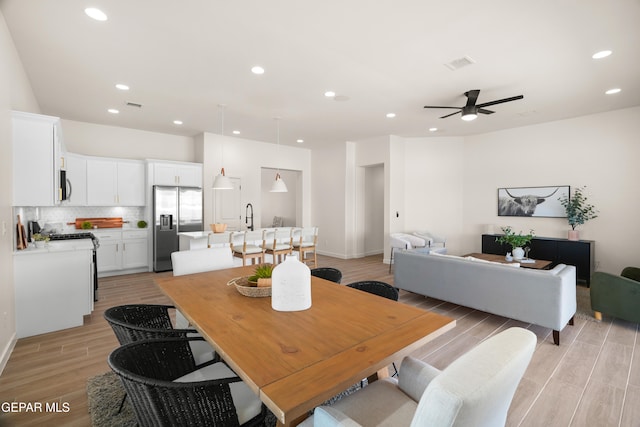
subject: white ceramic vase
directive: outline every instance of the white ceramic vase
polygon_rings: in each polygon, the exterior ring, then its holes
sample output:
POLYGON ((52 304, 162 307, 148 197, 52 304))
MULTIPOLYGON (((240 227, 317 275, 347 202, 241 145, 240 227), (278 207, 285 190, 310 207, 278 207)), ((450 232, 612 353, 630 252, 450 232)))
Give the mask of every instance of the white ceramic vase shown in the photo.
POLYGON ((579 234, 579 230, 575 230, 573 229, 568 231, 568 240, 575 241, 581 240, 580 239, 579 234))
POLYGON ((277 311, 300 311, 305 310, 311 307, 311 276, 309 267, 305 264, 299 261, 295 255, 288 255, 285 260, 274 268, 272 274, 271 304, 273 309, 277 311))
POLYGON ((514 249, 513 247, 512 255, 514 260, 522 260, 524 257, 524 252, 523 248, 519 247, 515 247, 514 249))

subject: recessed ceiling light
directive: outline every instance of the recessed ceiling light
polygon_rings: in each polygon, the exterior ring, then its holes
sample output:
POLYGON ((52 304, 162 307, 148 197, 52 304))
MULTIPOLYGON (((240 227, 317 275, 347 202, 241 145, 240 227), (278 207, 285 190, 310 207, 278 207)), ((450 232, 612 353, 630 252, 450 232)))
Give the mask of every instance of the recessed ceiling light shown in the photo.
POLYGON ((118 114, 119 112, 119 110, 112 108, 111 108, 107 110, 109 113, 114 114, 118 114))
POLYGON ((232 133, 236 135, 239 135, 241 132, 238 130, 233 130, 232 133))
POLYGON ((395 118, 396 116, 396 114, 394 113, 387 113, 386 116, 388 118, 395 118))
POLYGON ((430 130, 428 131, 433 132, 435 132, 439 129, 436 127, 432 127, 428 129, 430 130))
POLYGON ((621 90, 620 88, 613 88, 606 91, 605 94, 609 95, 614 94, 616 94, 622 91, 621 90))
POLYGON ((336 93, 332 91, 326 91, 324 94, 325 98, 326 97, 332 98, 336 96, 336 93))
POLYGON ((84 11, 86 15, 97 21, 106 21, 108 18, 106 14, 100 10, 96 8, 86 8, 84 11))
POLYGON ((251 68, 252 73, 259 75, 264 74, 265 71, 263 67, 259 66, 255 66, 251 68))
POLYGON ((602 50, 604 51, 600 51, 592 55, 592 58, 595 59, 601 59, 607 57, 612 54, 612 51, 608 50, 602 50))
POLYGON ((115 85, 116 88, 123 91, 127 91, 131 88, 127 85, 123 84, 121 84, 120 83, 115 85))
POLYGON ((301 144, 305 142, 304 141, 303 139, 297 139, 296 142, 301 144))
POLYGON ((179 120, 174 120, 173 123, 177 125, 182 125, 183 123, 183 121, 179 120))

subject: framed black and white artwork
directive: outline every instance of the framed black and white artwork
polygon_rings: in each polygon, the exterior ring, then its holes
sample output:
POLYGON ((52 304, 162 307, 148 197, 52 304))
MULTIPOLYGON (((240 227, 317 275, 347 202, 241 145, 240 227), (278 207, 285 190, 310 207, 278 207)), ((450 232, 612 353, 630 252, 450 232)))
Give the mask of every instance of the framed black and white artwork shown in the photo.
POLYGON ((498 188, 498 216, 517 216, 540 217, 562 218, 566 217, 566 212, 559 199, 564 196, 568 198, 570 195, 570 186, 544 186, 542 187, 524 187, 502 188, 498 188))

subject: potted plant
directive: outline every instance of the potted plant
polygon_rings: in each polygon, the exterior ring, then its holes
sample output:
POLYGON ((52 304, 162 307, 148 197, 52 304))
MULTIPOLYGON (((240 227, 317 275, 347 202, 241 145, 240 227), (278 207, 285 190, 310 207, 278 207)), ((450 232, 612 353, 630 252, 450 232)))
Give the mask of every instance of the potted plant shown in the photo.
POLYGON ((513 259, 519 260, 524 257, 524 253, 523 246, 527 245, 532 239, 534 235, 534 231, 530 229, 529 234, 524 235, 521 230, 520 234, 515 233, 510 226, 505 227, 501 227, 501 229, 504 234, 496 238, 496 242, 503 244, 509 244, 512 248, 513 259))
POLYGON ((583 224, 587 221, 596 218, 598 213, 593 205, 587 203, 587 198, 584 194, 584 190, 586 187, 576 188, 572 197, 564 195, 558 199, 565 209, 567 216, 567 221, 572 228, 568 233, 568 240, 579 240, 579 232, 576 227, 583 224))
POLYGON ((256 286, 260 287, 267 286, 271 286, 271 277, 274 266, 271 264, 261 264, 256 267, 253 276, 249 276, 248 281, 250 286, 256 286))
POLYGON ((36 233, 32 235, 33 239, 37 248, 43 248, 50 239, 49 236, 43 235, 39 233, 36 233))

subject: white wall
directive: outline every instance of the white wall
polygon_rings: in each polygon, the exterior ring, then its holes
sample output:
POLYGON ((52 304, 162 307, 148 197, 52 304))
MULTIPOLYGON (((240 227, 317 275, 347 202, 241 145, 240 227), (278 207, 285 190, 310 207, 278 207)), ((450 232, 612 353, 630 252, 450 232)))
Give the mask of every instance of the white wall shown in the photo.
POLYGON ((85 155, 131 159, 151 159, 196 162, 196 156, 194 138, 126 128, 81 122, 63 119, 61 122, 64 144, 67 151, 85 155))
POLYGON ((345 182, 347 170, 347 144, 340 144, 328 145, 318 149, 314 149, 311 158, 312 181, 311 192, 313 196, 312 205, 311 225, 315 225, 319 228, 317 249, 319 253, 339 257, 345 257, 346 251, 346 244, 345 233, 347 216, 345 215, 346 209, 346 187, 345 182))
POLYGON ((565 219, 497 217, 497 187, 515 187, 569 185, 573 188, 586 185, 589 200, 600 212, 599 217, 579 227, 582 239, 595 240, 596 267, 604 271, 619 274, 624 266, 639 266, 637 245, 640 240, 640 229, 635 223, 640 211, 640 199, 639 195, 640 171, 638 164, 640 157, 640 107, 627 109, 464 138, 464 208, 461 253, 480 250, 480 235, 484 232, 486 224, 494 224, 497 232, 501 226, 510 225, 517 230, 534 229, 536 235, 566 238, 569 227, 565 219))
POLYGON ((18 55, 2 14, 0 12, 0 223, 0 349, 0 373, 2 372, 15 342, 15 304, 13 262, 13 227, 14 221, 12 211, 12 143, 11 110, 39 113, 40 109, 18 55))
MULTIPOLYGON (((242 207, 252 202, 255 220, 262 218, 261 200, 262 196, 262 168, 268 168, 295 171, 300 171, 301 181, 297 186, 299 203, 302 207, 299 226, 311 226, 310 192, 311 188, 311 159, 310 150, 302 148, 286 146, 280 146, 277 151, 274 144, 257 141, 214 134, 206 133, 199 137, 195 138, 196 142, 195 150, 202 153, 204 181, 204 218, 205 224, 213 223, 214 201, 212 186, 213 178, 224 165, 226 176, 240 178, 242 183, 241 202, 242 207)), ((270 224, 260 224, 256 221, 255 228, 270 224)), ((279 196, 274 193, 268 193, 273 196, 279 196)))
POLYGON ((450 250, 458 250, 462 244, 460 240, 463 227, 463 194, 465 170, 464 163, 464 138, 410 138, 405 140, 405 150, 406 154, 404 174, 405 214, 404 231, 428 231, 433 234, 448 238, 447 245, 450 250))

